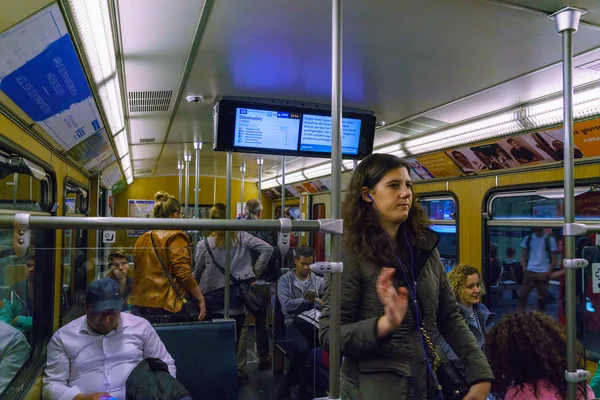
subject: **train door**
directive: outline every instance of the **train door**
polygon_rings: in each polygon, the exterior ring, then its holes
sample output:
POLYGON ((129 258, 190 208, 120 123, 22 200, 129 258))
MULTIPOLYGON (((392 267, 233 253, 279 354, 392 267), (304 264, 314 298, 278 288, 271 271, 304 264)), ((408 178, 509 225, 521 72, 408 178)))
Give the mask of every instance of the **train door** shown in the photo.
MULTIPOLYGON (((319 219, 329 218, 330 194, 318 194, 311 196, 311 212, 310 219, 314 220, 319 219)), ((326 261, 330 253, 329 250, 329 235, 321 233, 312 233, 311 244, 315 251, 317 261, 326 261)))

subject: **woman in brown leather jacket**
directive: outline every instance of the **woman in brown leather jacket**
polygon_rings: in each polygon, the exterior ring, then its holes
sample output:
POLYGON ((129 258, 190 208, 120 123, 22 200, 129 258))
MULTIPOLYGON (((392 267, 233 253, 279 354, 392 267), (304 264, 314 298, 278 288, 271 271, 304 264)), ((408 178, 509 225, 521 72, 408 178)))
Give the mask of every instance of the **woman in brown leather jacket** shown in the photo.
MULTIPOLYGON (((153 323, 182 322, 194 319, 203 320, 206 312, 203 295, 193 275, 189 236, 181 230, 158 230, 145 232, 136 242, 134 248, 134 261, 135 265, 133 289, 130 298, 133 314, 143 317, 153 323), (191 316, 186 312, 181 298, 187 294, 197 300, 200 312, 198 316, 191 316), (176 290, 165 273, 165 267, 171 276, 176 287, 176 290)), ((177 199, 165 192, 156 192, 153 210, 153 218, 181 218, 181 205, 177 199)))

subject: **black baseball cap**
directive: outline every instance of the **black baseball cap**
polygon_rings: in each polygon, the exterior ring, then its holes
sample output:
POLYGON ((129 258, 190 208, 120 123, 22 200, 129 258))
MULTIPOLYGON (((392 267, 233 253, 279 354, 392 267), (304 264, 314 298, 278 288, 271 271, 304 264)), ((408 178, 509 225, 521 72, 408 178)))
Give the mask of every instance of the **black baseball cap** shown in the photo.
POLYGON ((104 278, 98 280, 92 281, 87 288, 85 299, 87 307, 92 311, 97 312, 109 310, 122 310, 122 301, 119 284, 111 278, 104 278))

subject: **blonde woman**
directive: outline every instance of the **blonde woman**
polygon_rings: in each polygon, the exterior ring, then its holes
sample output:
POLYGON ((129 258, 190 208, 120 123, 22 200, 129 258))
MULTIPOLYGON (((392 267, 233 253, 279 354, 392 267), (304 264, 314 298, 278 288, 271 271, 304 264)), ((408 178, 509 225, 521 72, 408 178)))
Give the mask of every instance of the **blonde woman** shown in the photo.
MULTIPOLYGON (((193 275, 189 236, 181 230, 153 230, 145 233, 136 241, 134 248, 134 261, 135 265, 133 289, 130 298, 132 313, 147 319, 152 323, 182 322, 193 320, 203 320, 206 312, 202 293, 193 275), (186 295, 196 301, 199 311, 189 304, 184 308, 184 302, 186 295)), ((153 218, 181 218, 181 205, 177 199, 165 192, 156 192, 153 213, 153 218)))

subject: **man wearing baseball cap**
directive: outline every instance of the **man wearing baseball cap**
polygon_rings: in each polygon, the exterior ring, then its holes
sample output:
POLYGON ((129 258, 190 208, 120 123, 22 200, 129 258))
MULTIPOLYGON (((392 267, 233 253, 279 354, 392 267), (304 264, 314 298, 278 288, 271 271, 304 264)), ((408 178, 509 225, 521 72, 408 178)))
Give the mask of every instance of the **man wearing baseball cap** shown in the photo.
POLYGON ((127 313, 121 313, 122 303, 119 284, 109 277, 91 282, 88 286, 85 299, 86 314, 59 329, 53 336, 48 345, 47 352, 47 363, 44 374, 43 385, 44 398, 55 399, 96 400, 104 396, 126 399, 126 382, 132 370, 145 358, 158 358, 166 363, 170 374, 175 378, 176 372, 174 361, 168 352, 154 329, 147 320, 127 313))

